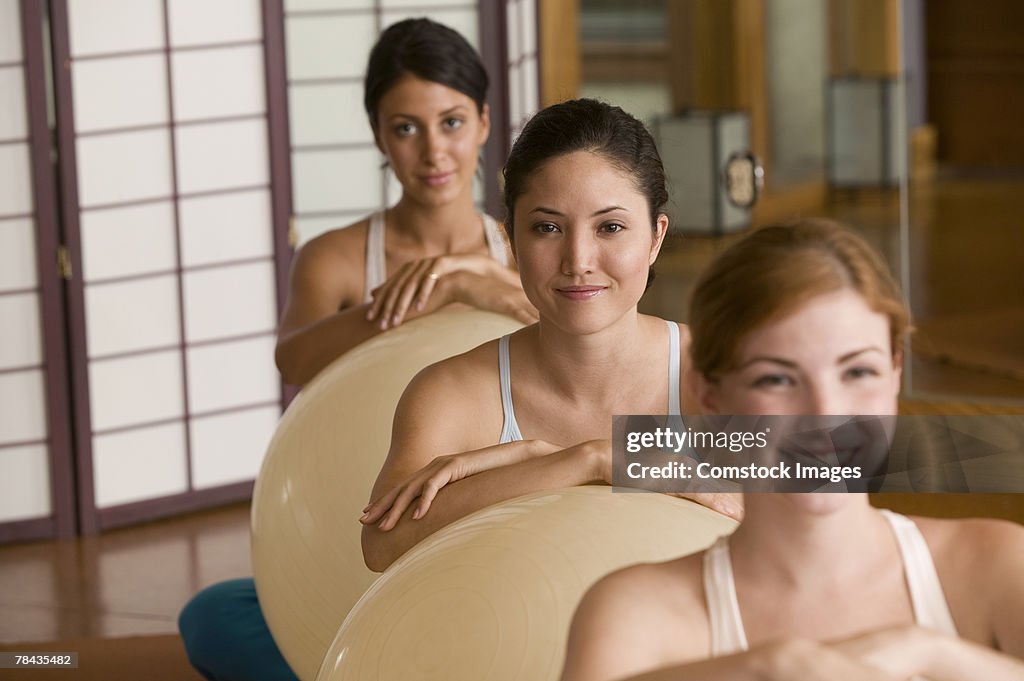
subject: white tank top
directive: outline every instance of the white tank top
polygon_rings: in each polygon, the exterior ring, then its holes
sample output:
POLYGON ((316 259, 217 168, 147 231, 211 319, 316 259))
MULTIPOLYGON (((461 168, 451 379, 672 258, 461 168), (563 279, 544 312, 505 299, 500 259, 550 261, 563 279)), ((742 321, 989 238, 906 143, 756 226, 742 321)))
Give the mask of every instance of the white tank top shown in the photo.
MULTIPOLYGON (((957 631, 951 615, 928 547, 919 529, 909 518, 883 509, 882 514, 890 523, 899 547, 916 622, 920 626, 956 636, 957 631)), ((749 648, 739 609, 727 536, 722 536, 703 555, 703 578, 705 595, 709 616, 711 655, 717 657, 745 651, 749 648)))
MULTIPOLYGON (((524 439, 516 420, 512 399, 509 352, 509 334, 499 338, 499 377, 503 414, 503 426, 498 444, 516 441, 520 441, 524 439)), ((668 414, 672 416, 681 416, 679 396, 680 392, 680 342, 679 329, 676 323, 665 320, 669 330, 669 358, 668 387, 669 393, 668 414)))
MULTIPOLYGON (((367 233, 364 290, 364 303, 372 303, 372 292, 386 280, 385 224, 384 211, 379 211, 371 214, 367 233)), ((488 215, 482 213, 482 219, 485 237, 491 257, 503 266, 508 266, 507 250, 501 228, 495 220, 488 215)))

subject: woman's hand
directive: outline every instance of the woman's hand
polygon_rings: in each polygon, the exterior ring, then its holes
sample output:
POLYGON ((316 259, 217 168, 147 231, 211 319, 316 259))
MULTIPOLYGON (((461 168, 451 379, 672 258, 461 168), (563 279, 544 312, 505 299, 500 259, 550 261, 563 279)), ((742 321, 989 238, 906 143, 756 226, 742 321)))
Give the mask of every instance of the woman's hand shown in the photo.
POLYGON ((402 266, 380 286, 372 292, 373 301, 367 313, 367 320, 378 320, 382 329, 397 326, 404 320, 410 309, 422 311, 441 279, 455 272, 467 272, 508 284, 518 286, 518 278, 515 273, 485 255, 451 254, 411 261, 402 266))
POLYGON ((427 513, 438 491, 448 484, 484 471, 513 464, 535 456, 541 456, 561 450, 558 446, 539 440, 531 440, 501 444, 463 453, 439 456, 405 481, 365 507, 360 522, 366 525, 378 523, 379 529, 386 532, 395 526, 412 503, 418 498, 418 502, 412 516, 413 519, 420 519, 427 513))
POLYGON ((694 493, 676 492, 669 495, 679 498, 687 499, 741 522, 744 514, 743 493, 714 492, 694 493))
POLYGON ((479 309, 491 311, 511 317, 525 324, 532 324, 538 320, 537 310, 527 298, 517 278, 514 283, 508 283, 502 280, 482 276, 466 271, 459 271, 449 275, 442 281, 451 302, 460 302, 479 309))

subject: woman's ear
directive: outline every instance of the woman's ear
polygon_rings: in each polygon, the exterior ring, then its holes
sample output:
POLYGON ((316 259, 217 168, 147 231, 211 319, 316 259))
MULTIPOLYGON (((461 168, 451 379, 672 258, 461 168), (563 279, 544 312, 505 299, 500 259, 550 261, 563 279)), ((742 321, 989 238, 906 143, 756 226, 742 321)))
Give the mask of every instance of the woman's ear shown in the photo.
POLYGON ((686 375, 687 386, 690 394, 694 396, 702 414, 718 414, 719 410, 717 406, 717 384, 707 379, 699 372, 695 370, 689 370, 686 375))
POLYGON ((652 244, 649 261, 649 265, 653 265, 659 254, 667 234, 669 223, 669 217, 665 214, 659 214, 655 224, 656 230, 652 244))
POLYGON ((489 105, 485 103, 482 108, 480 113, 481 125, 481 130, 479 138, 478 145, 482 145, 487 141, 490 130, 489 105))

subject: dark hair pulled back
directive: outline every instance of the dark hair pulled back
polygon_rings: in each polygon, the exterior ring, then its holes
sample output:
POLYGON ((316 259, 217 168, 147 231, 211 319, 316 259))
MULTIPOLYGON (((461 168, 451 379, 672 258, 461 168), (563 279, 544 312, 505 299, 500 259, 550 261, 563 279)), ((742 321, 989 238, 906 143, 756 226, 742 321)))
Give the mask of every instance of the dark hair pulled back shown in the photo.
POLYGON ((447 26, 426 18, 405 19, 390 26, 382 33, 370 54, 364 84, 364 106, 374 131, 378 126, 377 115, 380 98, 404 76, 411 74, 421 79, 438 83, 460 92, 473 99, 482 114, 488 87, 488 76, 478 54, 462 35, 447 26))
POLYGON ((591 99, 575 99, 545 108, 532 117, 515 141, 503 170, 504 183, 505 225, 511 239, 515 204, 526 188, 529 178, 550 159, 574 152, 585 151, 597 154, 631 177, 637 189, 647 200, 653 227, 669 198, 664 168, 653 138, 642 123, 619 107, 591 99))

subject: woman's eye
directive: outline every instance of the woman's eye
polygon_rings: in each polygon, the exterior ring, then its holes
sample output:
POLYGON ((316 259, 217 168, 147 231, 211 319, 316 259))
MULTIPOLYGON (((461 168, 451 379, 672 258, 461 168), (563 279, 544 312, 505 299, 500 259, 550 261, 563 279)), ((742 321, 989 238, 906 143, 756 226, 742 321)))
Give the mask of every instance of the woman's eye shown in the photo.
POLYGON ((557 226, 552 223, 540 223, 536 225, 535 224, 534 228, 536 232, 544 234, 548 234, 557 233, 559 230, 557 226))
POLYGON ((792 378, 783 374, 766 374, 756 378, 752 383, 752 387, 763 388, 771 388, 787 386, 793 384, 792 378))
POLYGON ((617 233, 626 229, 623 225, 616 223, 608 223, 601 226, 601 231, 607 233, 617 233))
POLYGON ((456 118, 449 118, 444 120, 444 124, 448 129, 455 130, 461 128, 464 122, 462 119, 456 118))
POLYGON ((879 376, 879 372, 872 367, 862 366, 855 367, 851 367, 844 372, 844 377, 853 380, 869 377, 879 376))
POLYGON ((411 135, 415 132, 416 128, 414 124, 410 123, 404 123, 399 125, 395 126, 394 130, 397 136, 402 137, 406 137, 411 135))

